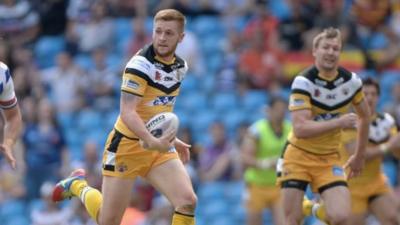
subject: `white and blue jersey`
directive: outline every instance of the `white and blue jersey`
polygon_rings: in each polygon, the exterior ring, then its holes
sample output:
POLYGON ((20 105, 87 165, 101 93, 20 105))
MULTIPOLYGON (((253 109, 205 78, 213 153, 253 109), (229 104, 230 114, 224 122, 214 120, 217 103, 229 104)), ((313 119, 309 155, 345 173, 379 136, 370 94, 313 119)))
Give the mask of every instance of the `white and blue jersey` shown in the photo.
POLYGON ((8 109, 14 107, 17 103, 17 99, 15 94, 14 87, 9 68, 4 63, 0 62, 0 108, 4 109, 8 109))

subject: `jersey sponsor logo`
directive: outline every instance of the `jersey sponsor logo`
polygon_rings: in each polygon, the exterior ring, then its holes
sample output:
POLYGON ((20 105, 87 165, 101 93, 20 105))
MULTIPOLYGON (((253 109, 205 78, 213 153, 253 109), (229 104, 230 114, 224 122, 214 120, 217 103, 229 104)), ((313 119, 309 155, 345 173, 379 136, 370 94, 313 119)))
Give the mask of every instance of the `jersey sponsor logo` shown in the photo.
POLYGON ((167 76, 165 76, 164 79, 164 81, 173 81, 173 77, 167 76))
POLYGON ((334 85, 337 86, 338 86, 344 82, 344 78, 342 77, 340 77, 340 78, 335 81, 334 80, 334 85))
POLYGON ((154 66, 158 69, 162 69, 161 70, 165 67, 164 66, 163 64, 158 62, 154 62, 154 66))
POLYGON ((155 80, 159 81, 160 79, 161 81, 161 75, 159 71, 156 71, 155 74, 155 80))
POLYGON ((320 114, 315 117, 314 116, 314 121, 324 121, 334 119, 334 118, 338 118, 339 117, 339 113, 323 113, 325 114, 320 114))
POLYGON ((332 172, 334 176, 342 176, 344 175, 344 171, 342 167, 338 166, 333 166, 332 168, 332 172))
POLYGON ((291 99, 290 102, 290 106, 294 107, 303 106, 305 103, 306 102, 302 99, 291 99))
POLYGON ((144 60, 140 58, 139 58, 134 62, 136 63, 143 68, 147 70, 151 69, 150 68, 150 65, 144 60))
POLYGON ((327 100, 331 100, 334 99, 332 100, 336 99, 336 94, 327 94, 326 97, 327 100))
POLYGON ((314 95, 315 97, 319 97, 321 95, 321 91, 319 89, 315 89, 314 91, 314 95))
POLYGON ((318 85, 323 87, 327 85, 327 82, 323 80, 317 79, 315 79, 315 83, 318 85))
POLYGON ((163 106, 170 105, 174 105, 176 101, 176 96, 158 96, 157 98, 150 102, 150 105, 152 106, 156 106, 165 105, 163 106))
POLYGON ((348 95, 350 91, 349 88, 346 87, 342 89, 342 93, 345 95, 348 95))

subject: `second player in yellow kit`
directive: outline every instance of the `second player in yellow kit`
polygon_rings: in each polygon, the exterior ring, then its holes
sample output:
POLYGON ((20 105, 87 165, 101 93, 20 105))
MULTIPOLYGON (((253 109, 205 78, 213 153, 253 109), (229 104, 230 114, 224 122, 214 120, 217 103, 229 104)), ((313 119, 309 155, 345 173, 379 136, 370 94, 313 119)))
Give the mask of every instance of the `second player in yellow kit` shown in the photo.
MULTIPOLYGON (((379 84, 374 79, 366 79, 363 84, 364 94, 372 112, 371 120, 370 122, 368 147, 366 153, 366 164, 361 175, 348 181, 352 204, 352 213, 347 224, 361 225, 366 223, 366 218, 369 212, 375 215, 381 224, 386 225, 395 225, 399 224, 397 217, 398 202, 395 197, 386 177, 382 170, 383 157, 388 151, 390 147, 386 144, 389 139, 397 133, 394 117, 386 113, 380 113, 376 112, 376 107, 380 92, 379 84)), ((343 148, 341 153, 346 160, 350 155, 354 153, 354 144, 356 140, 356 130, 345 130, 342 137, 343 148)))
POLYGON ((281 167, 281 176, 278 180, 281 186, 282 199, 286 225, 292 225, 301 224, 303 216, 302 207, 303 198, 307 185, 310 184, 313 190, 319 192, 326 205, 328 221, 333 224, 344 224, 350 213, 350 195, 347 187, 345 174, 340 163, 339 147, 341 136, 341 129, 354 127, 358 120, 360 125, 356 153, 348 160, 347 164, 350 170, 349 177, 359 175, 363 166, 365 150, 368 132, 368 125, 369 113, 368 106, 363 97, 361 79, 354 73, 348 71, 338 65, 342 45, 340 30, 332 28, 327 28, 313 39, 313 55, 315 59, 315 65, 305 70, 296 77, 292 84, 289 104, 293 125, 293 130, 288 139, 289 143, 283 154, 283 163, 278 167, 281 167), (354 106, 358 115, 351 113, 347 113, 350 106, 354 106))

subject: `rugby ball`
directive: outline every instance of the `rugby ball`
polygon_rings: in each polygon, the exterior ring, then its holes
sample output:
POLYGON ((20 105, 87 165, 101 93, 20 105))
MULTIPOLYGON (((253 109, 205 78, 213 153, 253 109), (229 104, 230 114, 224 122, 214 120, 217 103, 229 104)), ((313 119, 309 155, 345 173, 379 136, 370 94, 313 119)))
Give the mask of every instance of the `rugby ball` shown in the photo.
MULTIPOLYGON (((147 121, 145 125, 147 130, 155 137, 158 138, 162 137, 163 135, 171 130, 173 131, 174 135, 175 136, 178 130, 179 124, 179 120, 175 113, 169 112, 164 112, 156 115, 151 118, 147 121)), ((141 140, 140 142, 142 146, 142 147, 147 148, 146 143, 145 143, 141 140)))

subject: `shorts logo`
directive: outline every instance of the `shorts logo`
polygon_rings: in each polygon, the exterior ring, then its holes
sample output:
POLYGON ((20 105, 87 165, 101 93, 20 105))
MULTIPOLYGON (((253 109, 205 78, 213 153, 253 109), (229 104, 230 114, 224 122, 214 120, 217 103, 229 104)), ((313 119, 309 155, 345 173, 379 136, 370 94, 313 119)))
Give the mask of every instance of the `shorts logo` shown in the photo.
POLYGON ((332 171, 334 176, 342 176, 344 175, 344 171, 342 167, 338 166, 333 166, 332 171))
POLYGON ((123 173, 123 172, 127 171, 128 168, 126 164, 122 163, 121 163, 117 165, 117 170, 118 172, 123 173))

